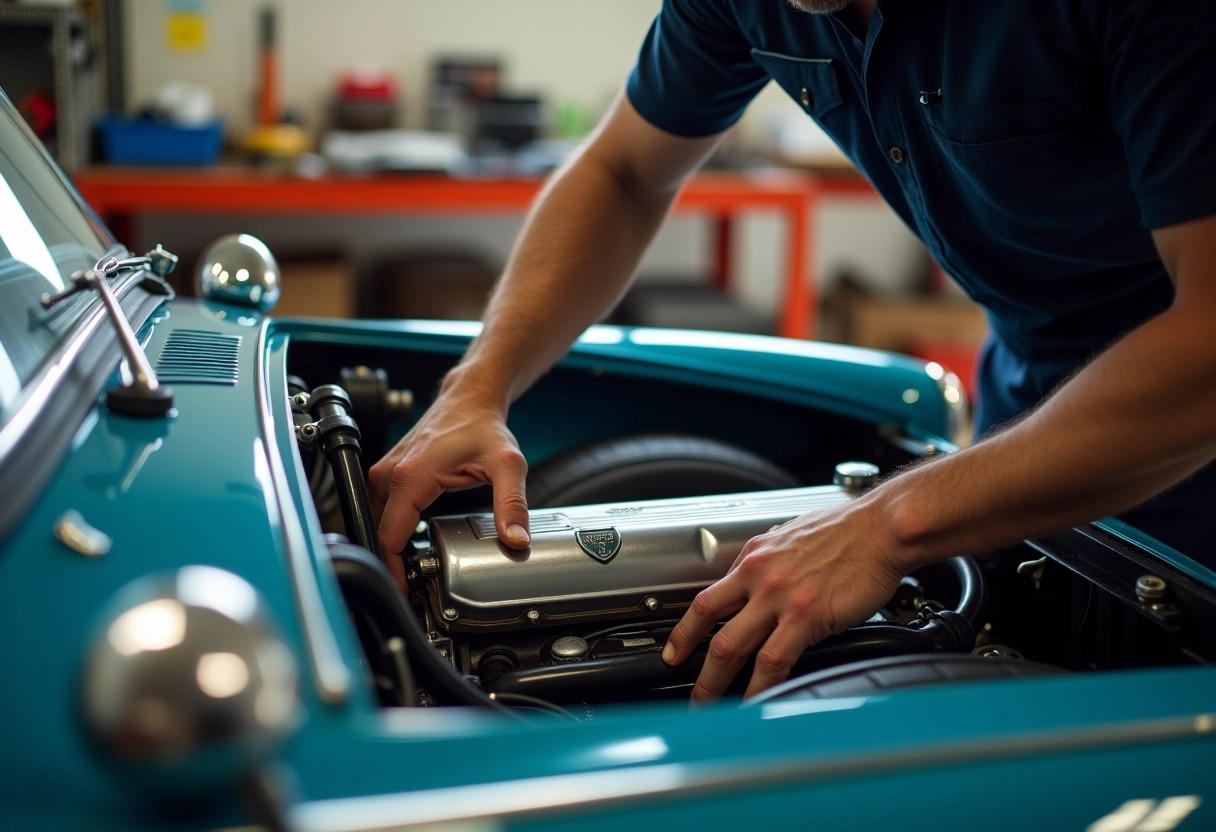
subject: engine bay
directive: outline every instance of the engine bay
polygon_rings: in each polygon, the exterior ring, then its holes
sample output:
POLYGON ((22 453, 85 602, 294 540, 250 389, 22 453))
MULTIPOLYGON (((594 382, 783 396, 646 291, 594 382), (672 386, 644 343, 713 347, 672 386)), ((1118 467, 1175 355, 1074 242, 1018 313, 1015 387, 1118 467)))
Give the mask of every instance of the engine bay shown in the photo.
MULTIPOLYGON (((453 512, 441 502, 420 523, 406 558, 409 595, 400 592, 379 560, 363 476, 380 452, 357 437, 387 437, 386 419, 400 417, 412 395, 390 391, 383 371, 343 372, 353 395, 337 384, 308 390, 297 380, 292 399, 302 459, 319 513, 332 535, 330 558, 365 655, 367 679, 383 706, 474 705, 555 713, 582 721, 600 704, 687 698, 705 656, 707 641, 680 667, 669 667, 659 658, 668 635, 697 593, 726 573, 748 539, 809 510, 848 501, 913 455, 908 440, 875 432, 872 442, 887 444, 879 465, 839 459, 833 482, 793 485, 783 476, 767 491, 749 484, 764 474, 765 459, 746 466, 736 489, 718 493, 722 481, 692 473, 709 494, 654 496, 653 465, 602 478, 584 459, 552 505, 531 510, 532 545, 521 552, 499 543, 489 509, 453 512), (603 499, 569 504, 559 498, 570 494, 603 499), (632 486, 643 494, 634 500, 620 496, 632 486)), ((1094 524, 1004 549, 937 563, 906 577, 893 598, 867 622, 818 644, 803 655, 791 676, 820 680, 905 658, 931 668, 932 680, 1048 672, 1071 672, 1216 662, 1216 593, 1115 530, 1094 524)), ((642 441, 630 434, 589 456, 620 462, 622 454, 692 442, 700 462, 708 452, 697 437, 642 441)), ((751 668, 743 668, 731 693, 741 694, 751 668)))

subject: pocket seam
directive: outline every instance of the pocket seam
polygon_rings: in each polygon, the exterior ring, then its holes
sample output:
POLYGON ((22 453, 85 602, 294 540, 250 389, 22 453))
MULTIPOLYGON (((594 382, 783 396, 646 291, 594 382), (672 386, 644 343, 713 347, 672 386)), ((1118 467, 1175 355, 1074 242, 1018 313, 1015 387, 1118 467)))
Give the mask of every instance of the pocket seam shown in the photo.
MULTIPOLYGON (((940 105, 927 106, 921 110, 922 120, 933 134, 954 146, 973 147, 995 146, 1019 141, 1040 139, 1083 128, 1084 120, 1079 121, 1068 102, 1053 100, 1041 102, 1020 102, 1016 105, 1009 105, 991 108, 953 108, 940 105), (984 119, 990 122, 1003 111, 1008 112, 1011 106, 1026 107, 1033 104, 1043 110, 1060 112, 1062 108, 1068 108, 1070 116, 1051 120, 1056 122, 1045 129, 1041 122, 1031 127, 1031 132, 1017 132, 1006 126, 1003 137, 976 141, 965 141, 952 137, 943 124, 946 114, 952 112, 957 114, 959 110, 975 110, 971 117, 976 120, 984 119), (980 110, 991 111, 985 113, 980 110)), ((1031 120, 1024 117, 1021 122, 1031 120)))
MULTIPOLYGON (((811 104, 803 109, 814 117, 819 117, 842 105, 843 99, 835 70, 836 58, 811 58, 791 56, 754 47, 749 51, 752 57, 780 86, 780 81, 766 63, 766 59, 779 67, 783 64, 800 70, 799 77, 813 94, 811 104), (827 101, 820 101, 819 91, 827 93, 827 101)), ((790 90, 785 91, 793 97, 798 99, 790 90)))
POLYGON ((1063 135, 1079 129, 1078 125, 1071 125, 1062 129, 982 142, 962 142, 951 138, 929 120, 925 120, 928 128, 937 138, 950 147, 962 149, 964 153, 971 149, 980 152, 987 150, 999 150, 1003 148, 1010 148, 1019 143, 1037 141, 1063 135))

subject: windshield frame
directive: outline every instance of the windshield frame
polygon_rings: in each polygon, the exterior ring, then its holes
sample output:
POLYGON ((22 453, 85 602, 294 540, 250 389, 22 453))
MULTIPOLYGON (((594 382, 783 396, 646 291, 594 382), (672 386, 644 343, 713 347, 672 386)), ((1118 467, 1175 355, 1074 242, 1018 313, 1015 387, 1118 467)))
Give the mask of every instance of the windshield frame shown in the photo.
POLYGON ((70 285, 71 275, 107 256, 125 257, 127 252, 84 201, 68 177, 35 136, 5 94, 0 89, 0 425, 6 425, 29 400, 35 386, 76 337, 75 331, 102 303, 95 292, 82 292, 47 309, 41 299, 70 285))

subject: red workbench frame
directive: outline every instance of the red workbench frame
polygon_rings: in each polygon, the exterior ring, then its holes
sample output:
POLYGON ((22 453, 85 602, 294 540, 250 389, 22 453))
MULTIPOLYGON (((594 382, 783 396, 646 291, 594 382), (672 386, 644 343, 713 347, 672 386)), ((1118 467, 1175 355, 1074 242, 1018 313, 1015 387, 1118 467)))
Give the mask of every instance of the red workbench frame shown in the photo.
MULTIPOLYGON (((319 178, 301 178, 237 167, 222 166, 210 168, 86 168, 75 173, 72 178, 83 196, 120 237, 129 237, 131 218, 142 213, 288 214, 523 213, 533 203, 543 183, 533 178, 458 178, 441 175, 324 176, 319 178)), ((814 239, 813 216, 825 194, 873 195, 870 185, 856 174, 844 172, 822 175, 784 170, 754 174, 702 172, 687 183, 676 200, 675 211, 705 213, 716 221, 715 282, 725 289, 731 279, 733 221, 740 213, 766 209, 780 214, 785 222, 784 292, 777 330, 784 337, 813 337, 816 313, 816 279, 809 254, 814 239)))

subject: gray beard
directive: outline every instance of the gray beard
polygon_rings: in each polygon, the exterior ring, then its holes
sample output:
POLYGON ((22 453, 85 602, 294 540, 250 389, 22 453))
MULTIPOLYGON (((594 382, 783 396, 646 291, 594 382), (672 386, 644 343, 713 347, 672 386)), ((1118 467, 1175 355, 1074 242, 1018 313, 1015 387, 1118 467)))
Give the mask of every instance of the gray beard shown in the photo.
POLYGON ((800 11, 816 14, 821 14, 838 12, 852 4, 853 0, 787 0, 790 6, 800 11))

